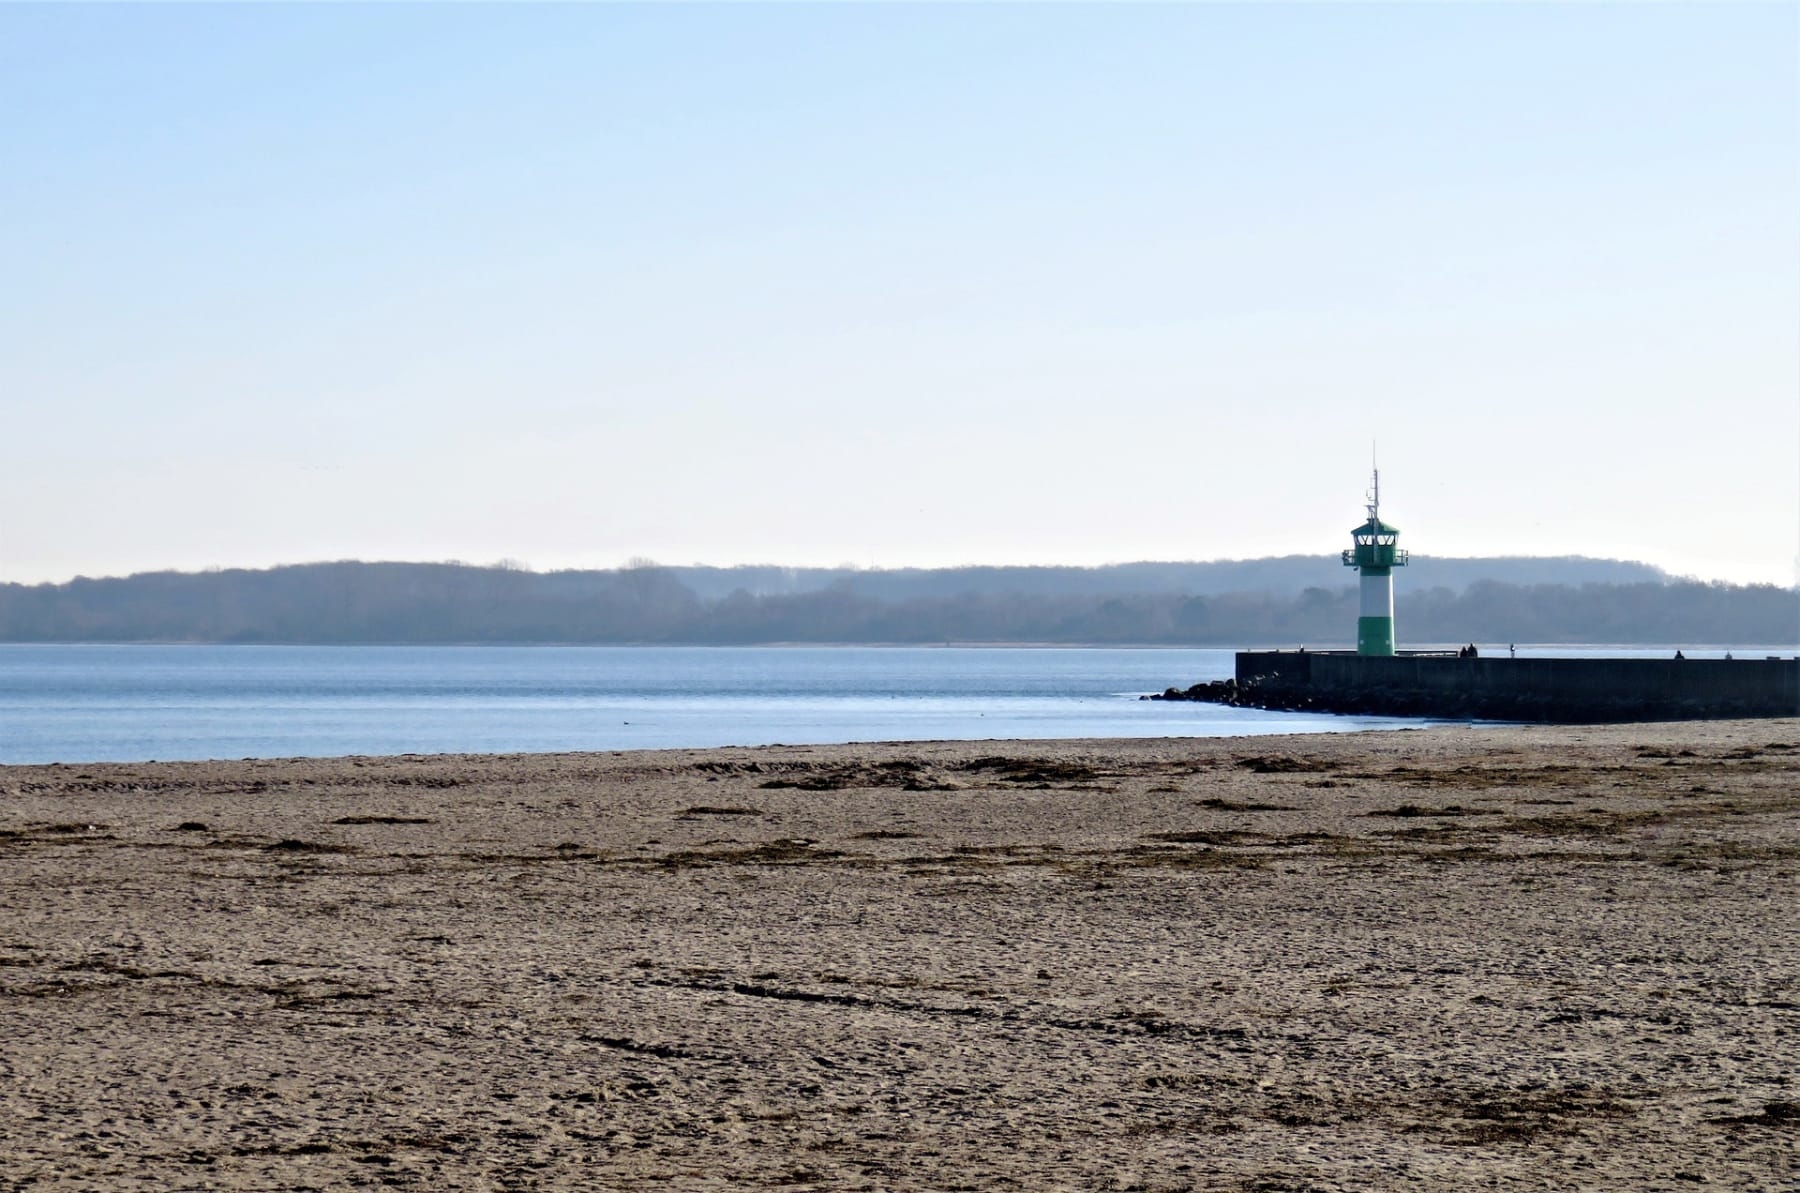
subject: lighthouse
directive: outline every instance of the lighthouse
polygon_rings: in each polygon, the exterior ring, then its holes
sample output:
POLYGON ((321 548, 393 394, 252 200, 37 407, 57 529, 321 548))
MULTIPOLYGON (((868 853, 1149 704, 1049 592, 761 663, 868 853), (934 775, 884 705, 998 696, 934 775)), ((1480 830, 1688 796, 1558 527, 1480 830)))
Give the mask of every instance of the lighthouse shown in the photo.
POLYGON ((1392 569, 1408 563, 1408 552, 1397 546, 1399 530, 1379 519, 1379 471, 1375 468, 1367 500, 1368 521, 1352 530, 1354 547, 1342 552, 1342 562, 1360 571, 1360 613, 1357 630, 1357 655, 1393 656, 1395 652, 1392 569))

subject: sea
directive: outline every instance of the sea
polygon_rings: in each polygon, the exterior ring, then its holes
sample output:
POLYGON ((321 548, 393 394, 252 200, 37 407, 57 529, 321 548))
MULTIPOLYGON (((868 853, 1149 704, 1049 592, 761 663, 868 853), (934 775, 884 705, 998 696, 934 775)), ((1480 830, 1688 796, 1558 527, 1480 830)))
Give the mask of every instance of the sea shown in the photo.
MULTIPOLYGON (((1222 736, 1408 728, 1428 723, 1414 719, 1287 713, 1139 699, 1146 694, 1232 675, 1232 649, 1084 648, 93 645, 0 645, 0 764, 407 754, 590 751, 886 741, 1222 736)), ((1532 653, 1660 654, 1665 652, 1560 648, 1532 653)))

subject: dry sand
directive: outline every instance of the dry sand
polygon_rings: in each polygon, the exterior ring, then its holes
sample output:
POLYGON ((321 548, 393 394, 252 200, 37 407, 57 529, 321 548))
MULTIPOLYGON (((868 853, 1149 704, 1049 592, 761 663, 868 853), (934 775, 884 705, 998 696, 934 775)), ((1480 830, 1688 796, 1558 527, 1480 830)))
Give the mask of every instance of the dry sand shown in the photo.
POLYGON ((1395 1190, 1800 1188, 1800 721, 1649 726, 1451 729, 1292 738, 917 744, 560 756, 424 757, 0 768, 0 1189, 647 1188, 1395 1190))

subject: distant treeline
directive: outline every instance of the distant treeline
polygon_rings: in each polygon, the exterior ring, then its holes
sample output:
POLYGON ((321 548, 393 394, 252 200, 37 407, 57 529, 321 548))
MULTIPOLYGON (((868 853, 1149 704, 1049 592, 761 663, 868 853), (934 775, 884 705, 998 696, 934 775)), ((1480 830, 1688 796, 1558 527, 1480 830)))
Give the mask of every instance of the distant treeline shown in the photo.
MULTIPOLYGON (((822 588, 758 592, 743 584, 720 595, 701 595, 680 570, 647 565, 611 571, 536 573, 513 568, 439 564, 341 562, 200 573, 160 573, 36 586, 0 585, 0 640, 16 642, 432 643, 1011 643, 1343 646, 1353 642, 1357 612, 1354 576, 1331 559, 1309 559, 1312 574, 1340 582, 1291 590, 1148 587, 1153 569, 1218 568, 1211 580, 1228 584, 1233 569, 1286 563, 1250 560, 1238 565, 1145 564, 1093 569, 946 569, 941 572, 810 573, 831 578, 822 588)), ((1482 642, 1775 645, 1800 642, 1800 593, 1790 589, 1650 579, 1521 583, 1477 578, 1460 587, 1411 583, 1430 569, 1415 565, 1397 583, 1397 624, 1403 644, 1482 642)), ((1512 575, 1514 560, 1452 561, 1492 575, 1512 575)), ((1643 569, 1643 565, 1574 560, 1570 569, 1643 569)), ((1555 561, 1533 560, 1541 575, 1555 561)))

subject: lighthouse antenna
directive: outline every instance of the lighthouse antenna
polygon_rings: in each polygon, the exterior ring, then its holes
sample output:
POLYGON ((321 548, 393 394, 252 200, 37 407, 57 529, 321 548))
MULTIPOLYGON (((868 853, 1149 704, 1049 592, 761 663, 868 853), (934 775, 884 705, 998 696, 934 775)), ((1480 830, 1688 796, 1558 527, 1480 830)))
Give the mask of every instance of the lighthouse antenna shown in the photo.
POLYGON ((1379 523, 1378 511, 1379 503, 1379 474, 1375 446, 1372 441, 1371 453, 1372 465, 1372 483, 1368 495, 1367 508, 1371 522, 1379 523))

